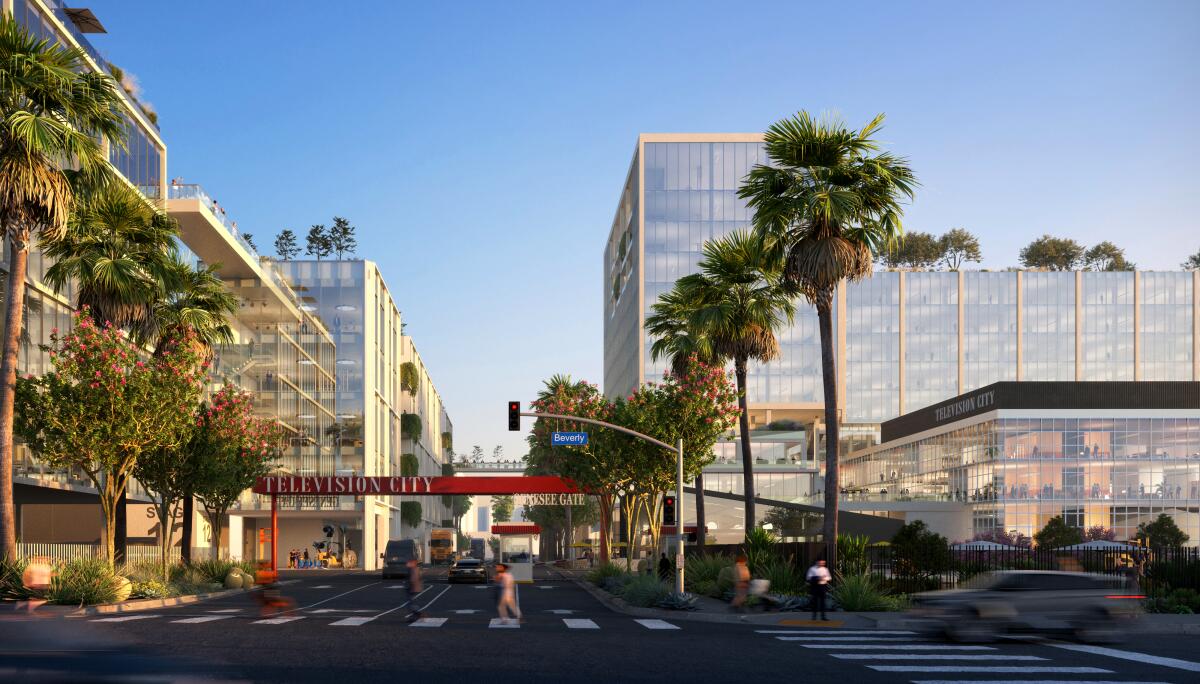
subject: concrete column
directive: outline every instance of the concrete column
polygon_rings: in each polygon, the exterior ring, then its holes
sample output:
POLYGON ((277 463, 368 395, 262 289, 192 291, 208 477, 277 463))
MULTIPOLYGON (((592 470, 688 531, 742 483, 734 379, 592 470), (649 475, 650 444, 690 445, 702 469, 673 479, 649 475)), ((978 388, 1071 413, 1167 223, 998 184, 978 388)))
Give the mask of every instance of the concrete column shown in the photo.
POLYGON ((378 562, 378 552, 376 548, 376 497, 364 497, 363 502, 362 527, 362 548, 357 550, 360 567, 366 570, 375 570, 378 562))
POLYGON ((1143 377, 1141 359, 1141 272, 1134 271, 1133 300, 1134 315, 1133 334, 1134 368, 1134 381, 1140 381, 1143 377))
POLYGON ((1200 381, 1200 270, 1193 271, 1192 284, 1192 297, 1193 307, 1192 312, 1193 376, 1193 381, 1200 381))
POLYGON ((905 338, 906 317, 905 312, 905 271, 898 271, 898 354, 899 358, 898 383, 899 388, 898 393, 899 403, 898 412, 902 416, 905 412, 905 353, 906 349, 905 338))
POLYGON ((965 337, 964 327, 965 319, 964 303, 965 299, 965 281, 964 274, 960 269, 957 273, 957 289, 958 293, 957 304, 957 393, 961 395, 965 392, 965 351, 964 347, 965 337))
POLYGON ((239 515, 234 515, 230 514, 228 523, 229 549, 230 558, 236 560, 243 559, 244 541, 244 517, 239 515))
POLYGON ((1083 319, 1083 273, 1080 271, 1075 271, 1075 337, 1075 380, 1080 382, 1083 378, 1082 339, 1083 319))
POLYGON ((1023 271, 1016 271, 1016 341, 1017 345, 1016 352, 1016 380, 1019 381, 1023 380, 1023 278, 1023 271))

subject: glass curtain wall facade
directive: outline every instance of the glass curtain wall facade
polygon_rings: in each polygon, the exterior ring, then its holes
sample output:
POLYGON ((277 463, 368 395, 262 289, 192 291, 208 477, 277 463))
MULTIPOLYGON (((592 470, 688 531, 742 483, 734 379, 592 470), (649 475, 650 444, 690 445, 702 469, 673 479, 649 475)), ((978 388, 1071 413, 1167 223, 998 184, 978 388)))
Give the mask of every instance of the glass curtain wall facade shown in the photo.
POLYGON ((1088 412, 1050 411, 1063 416, 1047 417, 1002 410, 997 418, 965 422, 939 433, 894 446, 887 445, 847 459, 842 469, 849 502, 887 502, 899 508, 912 501, 959 502, 970 512, 972 533, 1016 530, 1032 537, 1052 517, 1061 515, 1075 528, 1099 525, 1113 529, 1118 539, 1132 539, 1139 525, 1167 512, 1190 537, 1193 545, 1200 539, 1200 414, 1200 408, 1192 416, 1152 417, 1149 412, 1125 417, 1088 416, 1088 412))

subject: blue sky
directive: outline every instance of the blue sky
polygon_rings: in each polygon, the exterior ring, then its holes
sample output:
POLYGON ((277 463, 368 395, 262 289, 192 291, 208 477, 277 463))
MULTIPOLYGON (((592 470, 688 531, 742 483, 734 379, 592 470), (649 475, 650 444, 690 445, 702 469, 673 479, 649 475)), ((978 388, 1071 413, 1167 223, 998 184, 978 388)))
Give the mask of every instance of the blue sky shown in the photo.
POLYGON ((886 111, 888 124, 880 137, 892 151, 908 156, 923 186, 905 218, 908 229, 938 233, 959 225, 981 236, 986 268, 1014 266, 1020 246, 1046 231, 1091 243, 1112 239, 1142 268, 1170 269, 1200 247, 1196 205, 1200 79, 1200 2, 877 3, 643 2, 632 3, 180 2, 89 1, 111 34, 92 40, 110 59, 139 78, 145 96, 159 111, 171 175, 203 184, 262 247, 285 226, 298 232, 342 214, 359 227, 360 255, 378 261, 454 419, 458 450, 502 444, 509 456, 524 453, 519 435, 505 431, 504 401, 532 398, 544 378, 559 371, 601 382, 602 249, 638 132, 758 131, 799 109, 839 112, 854 124, 886 111))

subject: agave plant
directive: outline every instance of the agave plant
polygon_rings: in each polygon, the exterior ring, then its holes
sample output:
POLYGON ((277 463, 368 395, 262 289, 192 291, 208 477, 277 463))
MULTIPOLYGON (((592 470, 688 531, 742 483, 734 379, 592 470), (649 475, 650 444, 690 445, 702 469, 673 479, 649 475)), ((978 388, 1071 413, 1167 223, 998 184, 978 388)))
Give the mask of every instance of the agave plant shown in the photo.
POLYGON ((698 597, 692 593, 684 592, 673 592, 670 595, 660 599, 656 605, 657 607, 672 610, 682 610, 689 611, 697 609, 698 597))

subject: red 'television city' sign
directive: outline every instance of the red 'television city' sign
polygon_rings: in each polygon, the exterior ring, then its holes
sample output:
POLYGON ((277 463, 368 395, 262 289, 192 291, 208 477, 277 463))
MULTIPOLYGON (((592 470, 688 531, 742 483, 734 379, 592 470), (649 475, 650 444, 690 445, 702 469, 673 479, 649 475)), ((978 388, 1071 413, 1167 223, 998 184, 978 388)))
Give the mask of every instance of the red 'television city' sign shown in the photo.
POLYGON ((311 495, 448 495, 457 494, 480 495, 505 494, 569 494, 581 491, 573 482, 554 476, 449 477, 443 476, 387 477, 373 477, 348 475, 334 476, 269 476, 259 478, 251 490, 256 493, 296 496, 311 495))

